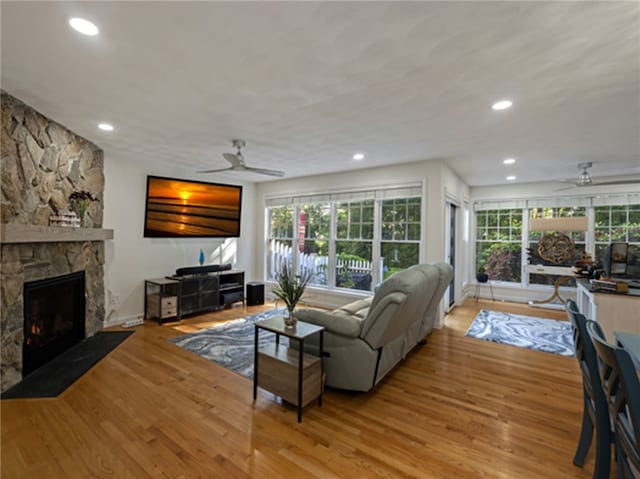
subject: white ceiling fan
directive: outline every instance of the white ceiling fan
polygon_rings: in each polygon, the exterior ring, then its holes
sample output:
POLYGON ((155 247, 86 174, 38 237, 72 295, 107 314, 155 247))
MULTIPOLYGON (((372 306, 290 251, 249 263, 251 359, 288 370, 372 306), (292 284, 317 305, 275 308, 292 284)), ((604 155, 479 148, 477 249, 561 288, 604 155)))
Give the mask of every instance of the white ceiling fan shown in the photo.
POLYGON ((577 187, 594 186, 618 185, 635 184, 640 183, 640 178, 632 178, 619 180, 603 181, 593 181, 592 177, 588 169, 592 167, 592 162, 584 162, 578 164, 578 169, 582 170, 576 181, 567 181, 565 182, 570 183, 577 187))
POLYGON ((233 166, 228 167, 228 168, 209 170, 200 171, 200 173, 211 173, 227 171, 243 171, 277 177, 284 177, 284 172, 277 170, 258 168, 246 166, 241 150, 246 144, 244 140, 232 140, 233 147, 237 149, 237 153, 223 153, 223 157, 233 166))

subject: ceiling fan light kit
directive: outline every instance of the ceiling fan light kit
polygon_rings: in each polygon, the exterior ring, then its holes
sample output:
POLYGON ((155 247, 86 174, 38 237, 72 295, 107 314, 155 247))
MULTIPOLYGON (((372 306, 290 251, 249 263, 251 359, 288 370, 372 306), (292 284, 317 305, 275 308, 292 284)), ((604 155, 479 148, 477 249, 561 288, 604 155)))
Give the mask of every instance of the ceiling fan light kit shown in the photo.
POLYGON ((585 163, 580 163, 578 166, 579 169, 583 169, 579 176, 577 182, 577 186, 584 186, 592 184, 592 180, 591 176, 587 170, 593 165, 590 161, 585 163))
POLYGON ((240 139, 232 140, 233 147, 237 149, 236 153, 223 153, 223 157, 232 165, 227 168, 200 171, 200 173, 213 173, 227 171, 236 171, 253 173, 277 177, 284 177, 284 172, 282 171, 246 166, 241 150, 242 148, 246 146, 246 142, 240 139))

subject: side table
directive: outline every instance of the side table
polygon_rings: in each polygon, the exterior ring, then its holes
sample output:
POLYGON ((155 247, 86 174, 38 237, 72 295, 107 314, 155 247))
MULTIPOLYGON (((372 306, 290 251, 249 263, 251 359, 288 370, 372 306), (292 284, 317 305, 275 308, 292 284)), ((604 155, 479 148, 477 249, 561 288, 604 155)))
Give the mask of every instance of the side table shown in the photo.
POLYGON ((180 291, 180 282, 176 280, 164 278, 158 278, 154 279, 145 279, 145 286, 144 309, 144 320, 153 319, 157 320, 159 324, 170 321, 178 321, 181 319, 179 303, 180 291))
POLYGON ((302 408, 312 401, 317 397, 319 406, 322 406, 324 369, 322 360, 323 352, 323 337, 324 327, 309 323, 298 321, 294 328, 285 328, 282 316, 255 323, 253 399, 257 400, 257 390, 258 386, 275 394, 288 402, 297 406, 298 423, 302 421, 302 408), (319 356, 304 352, 304 340, 315 334, 319 334, 319 356), (260 347, 259 342, 260 329, 277 334, 275 343, 260 347), (293 348, 281 345, 279 340, 281 335, 298 342, 298 350, 293 348))

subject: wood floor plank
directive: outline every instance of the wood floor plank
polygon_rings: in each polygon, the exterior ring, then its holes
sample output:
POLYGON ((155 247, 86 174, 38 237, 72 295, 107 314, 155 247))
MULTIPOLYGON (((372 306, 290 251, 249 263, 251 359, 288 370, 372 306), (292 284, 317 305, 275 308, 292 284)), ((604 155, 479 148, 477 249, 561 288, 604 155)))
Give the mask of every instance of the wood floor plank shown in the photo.
POLYGON ((296 409, 263 390, 253 402, 251 381, 168 342, 170 338, 269 309, 274 305, 235 308, 165 324, 147 323, 56 399, 1 401, 1 477, 14 478, 122 478, 371 478, 589 478, 593 471, 593 450, 584 468, 574 467, 572 461, 580 426, 582 401, 581 378, 575 359, 464 337, 465 332, 481 308, 565 320, 564 313, 511 303, 468 300, 447 316, 444 327, 433 332, 425 345, 416 349, 370 393, 361 394, 328 389, 321 409, 314 402, 304 410, 303 423, 297 424, 296 409))

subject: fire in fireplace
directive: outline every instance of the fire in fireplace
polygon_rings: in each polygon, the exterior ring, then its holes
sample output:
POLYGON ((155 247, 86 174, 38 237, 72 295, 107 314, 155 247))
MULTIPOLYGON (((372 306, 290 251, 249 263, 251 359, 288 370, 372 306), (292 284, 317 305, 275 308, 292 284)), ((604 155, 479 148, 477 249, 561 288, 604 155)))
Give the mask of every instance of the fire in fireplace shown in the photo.
POLYGON ((23 377, 85 338, 85 275, 83 271, 66 275, 30 282, 24 284, 24 325, 23 366, 22 373, 23 377))

